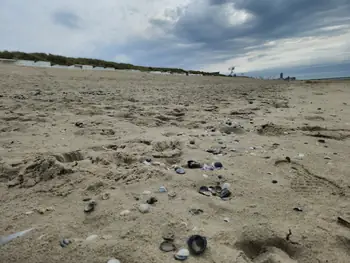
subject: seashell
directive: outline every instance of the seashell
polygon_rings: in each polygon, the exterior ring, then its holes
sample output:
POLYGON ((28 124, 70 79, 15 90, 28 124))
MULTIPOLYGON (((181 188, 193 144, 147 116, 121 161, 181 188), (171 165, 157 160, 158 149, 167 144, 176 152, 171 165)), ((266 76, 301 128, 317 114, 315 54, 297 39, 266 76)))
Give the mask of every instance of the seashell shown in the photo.
POLYGON ((59 242, 61 247, 63 248, 69 245, 71 242, 69 239, 61 239, 63 240, 59 240, 61 241, 59 242))
POLYGON ((227 198, 231 196, 231 192, 227 189, 225 188, 221 191, 220 196, 222 199, 224 198, 227 198))
POLYGON ((185 174, 185 170, 183 168, 179 167, 175 168, 176 173, 181 174, 185 174))
POLYGON ((181 261, 183 261, 187 259, 190 254, 188 249, 185 249, 183 248, 179 250, 174 256, 175 259, 181 261))
POLYGON ((221 188, 224 189, 229 189, 231 186, 231 184, 227 183, 223 183, 225 184, 222 184, 221 188))
POLYGON ((108 200, 110 197, 110 193, 106 193, 108 192, 104 193, 103 193, 101 197, 102 200, 108 200))
POLYGON ((206 238, 199 235, 194 235, 190 237, 187 242, 189 249, 190 250, 192 254, 197 255, 203 254, 205 251, 207 247, 207 240, 206 238))
POLYGON ((89 213, 93 211, 94 210, 97 203, 95 202, 97 201, 91 200, 90 200, 88 204, 85 206, 84 211, 85 213, 89 213))
POLYGON ((120 212, 121 217, 122 216, 125 216, 129 214, 130 214, 130 210, 124 210, 120 212))
POLYGON ((199 193, 203 195, 209 196, 213 195, 212 194, 208 187, 204 186, 201 186, 199 190, 199 193))
POLYGON ((164 241, 160 244, 160 248, 159 246, 160 250, 161 250, 165 252, 175 251, 176 249, 175 245, 170 241, 164 241))
POLYGON ((111 258, 110 261, 109 259, 107 263, 122 263, 120 261, 114 258, 111 258))
POLYGON ((90 242, 98 238, 98 235, 91 235, 85 239, 87 240, 86 241, 90 242))

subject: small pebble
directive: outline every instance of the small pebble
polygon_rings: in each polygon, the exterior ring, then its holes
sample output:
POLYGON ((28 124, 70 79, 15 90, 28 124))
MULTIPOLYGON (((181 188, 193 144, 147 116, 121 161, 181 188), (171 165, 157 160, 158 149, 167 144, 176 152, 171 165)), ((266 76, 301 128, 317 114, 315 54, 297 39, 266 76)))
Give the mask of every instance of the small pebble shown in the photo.
POLYGON ((272 180, 273 185, 274 184, 277 184, 279 182, 276 180, 272 180))
POLYGON ((227 217, 225 217, 224 220, 226 222, 230 222, 229 218, 227 217))
POLYGON ((208 175, 207 174, 203 174, 203 177, 208 178, 208 175))
POLYGON ((324 159, 329 160, 331 160, 331 158, 327 156, 325 156, 324 159))
POLYGON ((140 204, 139 207, 139 211, 142 213, 148 213, 150 210, 150 205, 148 204, 140 204))
POLYGON ((120 261, 114 258, 113 258, 107 261, 109 262, 106 263, 122 263, 120 261))
POLYGON ((151 191, 145 191, 141 194, 146 195, 150 195, 151 193, 151 191))

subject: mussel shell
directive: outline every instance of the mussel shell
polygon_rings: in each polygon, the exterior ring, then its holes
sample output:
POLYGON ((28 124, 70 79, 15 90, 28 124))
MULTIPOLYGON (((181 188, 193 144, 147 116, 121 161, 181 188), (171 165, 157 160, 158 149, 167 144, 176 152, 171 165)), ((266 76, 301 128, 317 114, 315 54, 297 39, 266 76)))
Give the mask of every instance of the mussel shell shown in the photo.
POLYGON ((195 255, 199 255, 205 252, 205 251, 207 247, 207 240, 206 238, 199 235, 194 235, 190 237, 187 242, 190 252, 195 255))
POLYGON ((165 252, 175 251, 176 249, 175 245, 172 242, 168 241, 164 241, 160 244, 160 248, 159 246, 160 250, 161 250, 165 252))

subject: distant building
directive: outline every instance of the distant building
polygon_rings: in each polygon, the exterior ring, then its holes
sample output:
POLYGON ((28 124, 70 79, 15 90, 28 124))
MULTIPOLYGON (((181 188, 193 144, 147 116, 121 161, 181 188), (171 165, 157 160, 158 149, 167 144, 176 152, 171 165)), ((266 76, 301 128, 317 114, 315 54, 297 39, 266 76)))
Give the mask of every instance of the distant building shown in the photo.
POLYGON ((283 79, 283 73, 280 73, 280 79, 283 79))

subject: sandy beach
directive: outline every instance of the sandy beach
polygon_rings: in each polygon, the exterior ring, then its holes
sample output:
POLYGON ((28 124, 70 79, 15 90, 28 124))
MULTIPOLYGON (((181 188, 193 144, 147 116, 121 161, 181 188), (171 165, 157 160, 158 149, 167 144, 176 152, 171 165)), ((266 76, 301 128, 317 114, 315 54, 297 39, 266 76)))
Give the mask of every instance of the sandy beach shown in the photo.
POLYGON ((0 262, 9 263, 31 262, 40 263, 66 262, 107 263, 109 259, 116 258, 122 263, 156 263, 175 262, 174 252, 163 252, 159 248, 164 236, 173 233, 176 250, 187 247, 187 239, 192 235, 200 235, 207 238, 207 250, 200 256, 189 255, 187 263, 348 263, 350 256, 350 228, 338 222, 337 217, 350 220, 350 81, 289 82, 276 80, 267 81, 245 78, 161 75, 147 73, 120 71, 110 72, 0 66, 0 235, 7 235, 34 227, 30 233, 0 247, 0 262), (232 193, 224 200, 217 194, 205 195, 198 192, 201 186, 224 186, 232 193), (222 169, 187 168, 189 159, 207 167, 218 161, 223 165, 222 169), (140 206, 152 198, 153 202, 146 213, 140 212, 140 206), (95 200, 94 211, 83 211, 91 200, 95 200), (66 238, 70 243, 62 247, 59 242, 66 238), (175 172, 176 167, 184 168, 185 174, 175 172))

